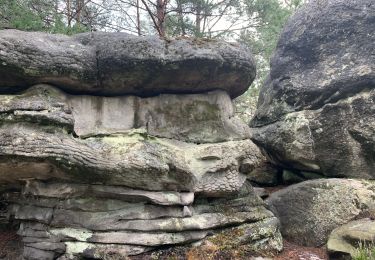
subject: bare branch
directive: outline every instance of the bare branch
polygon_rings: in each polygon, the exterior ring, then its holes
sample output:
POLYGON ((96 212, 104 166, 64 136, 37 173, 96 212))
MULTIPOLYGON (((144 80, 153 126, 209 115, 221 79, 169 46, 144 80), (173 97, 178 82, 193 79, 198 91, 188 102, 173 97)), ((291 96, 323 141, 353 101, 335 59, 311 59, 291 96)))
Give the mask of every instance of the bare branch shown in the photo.
POLYGON ((150 9, 145 1, 146 0, 141 0, 147 10, 147 11, 153 22, 155 28, 158 32, 160 36, 162 36, 162 32, 161 32, 159 27, 158 26, 157 21, 155 19, 154 15, 150 9))

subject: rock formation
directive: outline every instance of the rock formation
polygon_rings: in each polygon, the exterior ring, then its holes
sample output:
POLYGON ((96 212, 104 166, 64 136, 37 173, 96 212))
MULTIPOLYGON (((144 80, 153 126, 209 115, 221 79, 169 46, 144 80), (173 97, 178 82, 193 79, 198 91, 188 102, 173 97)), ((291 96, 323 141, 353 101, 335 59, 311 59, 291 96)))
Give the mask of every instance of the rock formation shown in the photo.
POLYGON ((252 128, 251 138, 273 164, 278 167, 277 173, 268 170, 268 175, 256 176, 257 170, 250 174, 254 183, 272 184, 281 181, 285 184, 301 182, 271 194, 267 200, 271 209, 280 220, 282 237, 299 245, 321 247, 327 243, 328 249, 334 257, 353 254, 358 241, 373 242, 374 223, 371 219, 375 213, 375 156, 375 33, 375 2, 371 0, 345 1, 340 0, 326 0, 322 1, 309 1, 297 11, 284 28, 271 61, 270 75, 261 89, 256 113, 250 124, 252 128))
POLYGON ((350 177, 371 179, 375 178, 375 139, 375 123, 374 119, 375 111, 375 4, 373 0, 344 1, 340 0, 327 0, 325 1, 311 1, 301 8, 288 22, 281 36, 271 62, 270 76, 261 90, 256 115, 250 124, 254 128, 252 139, 273 162, 284 168, 318 173, 331 177, 350 177))
POLYGON ((245 174, 257 167, 263 160, 260 150, 249 140, 249 128, 234 118, 231 98, 244 92, 256 74, 253 59, 246 49, 231 44, 213 41, 177 40, 167 41, 152 37, 140 38, 120 33, 109 34, 105 33, 80 34, 73 37, 7 30, 0 33, 0 182, 9 206, 9 217, 21 223, 19 233, 23 237, 25 259, 72 259, 83 257, 104 259, 108 255, 126 256, 139 254, 163 246, 186 244, 203 240, 229 230, 238 230, 236 239, 228 238, 232 244, 245 245, 249 251, 279 251, 282 246, 277 220, 247 182, 245 174))

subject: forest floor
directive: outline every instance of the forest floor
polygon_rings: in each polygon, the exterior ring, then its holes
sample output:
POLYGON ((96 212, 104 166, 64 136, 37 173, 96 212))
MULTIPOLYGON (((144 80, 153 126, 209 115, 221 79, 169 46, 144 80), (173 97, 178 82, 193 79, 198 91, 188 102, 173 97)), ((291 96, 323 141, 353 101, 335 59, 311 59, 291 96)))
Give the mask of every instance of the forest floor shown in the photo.
POLYGON ((134 260, 154 260, 158 259, 167 260, 246 260, 272 260, 270 259, 277 260, 327 260, 329 259, 325 248, 304 247, 296 245, 287 241, 284 241, 284 250, 279 254, 273 257, 252 257, 251 255, 247 255, 243 257, 239 257, 229 252, 211 251, 203 251, 197 252, 194 248, 190 249, 191 250, 182 247, 156 251, 147 253, 142 255, 134 256, 129 259, 134 260))
MULTIPOLYGON (((190 250, 186 250, 186 248, 175 248, 173 249, 168 249, 132 257, 129 259, 136 260, 154 260, 158 259, 163 260, 215 260, 234 260, 251 259, 251 257, 242 258, 235 257, 227 253, 217 252, 208 258, 204 255, 197 254, 196 252, 190 250)), ((328 256, 325 248, 304 247, 296 245, 287 241, 284 241, 284 250, 278 255, 272 258, 252 258, 257 260, 263 259, 286 260, 328 260, 328 256)), ((22 248, 22 243, 19 237, 17 236, 16 231, 10 230, 0 230, 0 260, 12 260, 21 259, 20 256, 22 248)))
POLYGON ((16 260, 21 259, 22 243, 20 237, 17 235, 15 230, 11 230, 4 229, 0 230, 0 260, 16 260))
POLYGON ((284 249, 280 254, 272 259, 279 260, 329 260, 326 249, 324 247, 322 248, 307 247, 299 246, 297 245, 284 240, 284 249))

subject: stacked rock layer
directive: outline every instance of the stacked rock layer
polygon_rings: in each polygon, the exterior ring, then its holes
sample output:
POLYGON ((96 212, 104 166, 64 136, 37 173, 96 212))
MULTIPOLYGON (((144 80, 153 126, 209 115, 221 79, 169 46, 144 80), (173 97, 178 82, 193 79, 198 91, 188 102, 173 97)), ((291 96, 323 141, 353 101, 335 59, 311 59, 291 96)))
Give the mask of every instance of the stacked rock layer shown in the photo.
POLYGON ((250 251, 281 250, 281 239, 276 219, 246 180, 246 174, 256 168, 262 160, 261 152, 249 139, 249 128, 234 118, 231 98, 245 91, 255 75, 255 67, 251 56, 245 48, 225 43, 184 40, 163 41, 157 38, 140 38, 123 34, 83 34, 72 37, 9 30, 0 32, 0 127, 0 180, 10 205, 9 216, 20 222, 19 235, 23 237, 25 259, 72 259, 82 257, 103 259, 109 255, 127 256, 140 254, 160 247, 187 244, 203 240, 222 232, 239 231, 231 243, 246 245, 250 251))

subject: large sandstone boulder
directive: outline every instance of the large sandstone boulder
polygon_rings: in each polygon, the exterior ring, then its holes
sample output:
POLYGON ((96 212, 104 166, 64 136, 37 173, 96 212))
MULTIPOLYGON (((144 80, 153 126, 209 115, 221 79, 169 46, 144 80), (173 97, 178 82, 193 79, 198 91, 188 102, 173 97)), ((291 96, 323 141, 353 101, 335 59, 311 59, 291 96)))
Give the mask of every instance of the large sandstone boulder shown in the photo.
POLYGON ((315 246, 323 246, 327 241, 328 237, 332 230, 356 218, 375 213, 375 204, 374 200, 375 192, 375 183, 371 181, 367 181, 350 179, 319 179, 299 183, 278 191, 271 194, 267 201, 273 211, 280 220, 281 224, 281 230, 283 237, 300 245, 315 246))
POLYGON ((23 32, 15 30, 2 30, 0 34, 0 92, 7 90, 13 91, 30 86, 30 84, 47 83, 58 86, 62 89, 70 92, 103 95, 117 95, 132 94, 144 96, 156 95, 162 93, 199 93, 217 89, 227 90, 231 97, 236 97, 245 92, 255 77, 255 62, 246 47, 220 41, 191 39, 165 40, 155 36, 139 37, 123 33, 110 33, 96 32, 79 34, 71 37, 62 35, 53 35, 36 32, 23 32))
POLYGON ((323 1, 310 1, 295 14, 287 24, 281 36, 271 62, 271 72, 266 84, 261 88, 257 112, 250 125, 254 128, 253 139, 264 151, 272 161, 284 167, 320 173, 332 177, 349 177, 374 178, 375 168, 374 160, 375 142, 373 137, 375 133, 374 109, 375 93, 375 3, 371 0, 346 1, 338 0, 325 0, 323 1))
POLYGON ((255 72, 251 56, 241 47, 215 41, 175 40, 170 42, 154 38, 140 38, 122 34, 85 34, 71 37, 12 31, 2 31, 0 39, 0 170, 0 185, 9 208, 9 218, 21 223, 18 234, 22 237, 24 259, 78 259, 82 258, 106 259, 110 256, 122 259, 161 247, 196 243, 237 233, 230 247, 242 246, 251 251, 281 251, 282 245, 278 219, 266 207, 247 180, 247 175, 264 161, 261 152, 249 138, 250 127, 234 118, 231 98, 245 91, 255 72), (8 51, 1 51, 4 45, 8 51))

